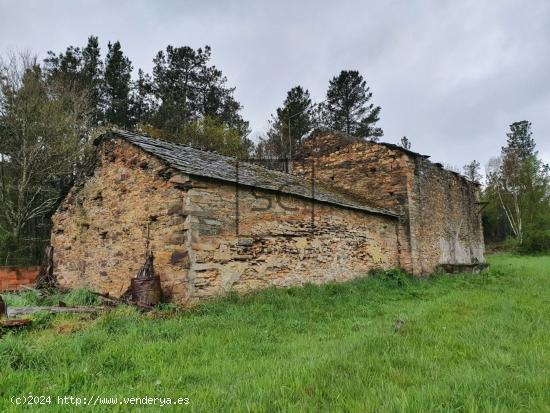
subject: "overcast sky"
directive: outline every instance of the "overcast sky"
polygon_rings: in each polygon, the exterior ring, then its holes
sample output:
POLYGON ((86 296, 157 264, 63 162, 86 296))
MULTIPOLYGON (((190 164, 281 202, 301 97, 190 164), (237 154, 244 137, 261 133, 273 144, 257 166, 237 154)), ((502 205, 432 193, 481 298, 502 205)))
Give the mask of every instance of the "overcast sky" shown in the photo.
POLYGON ((69 44, 84 45, 89 34, 98 35, 104 52, 108 41, 120 40, 134 67, 150 71, 153 56, 167 45, 199 47, 208 44, 213 48, 213 61, 236 87, 236 98, 244 105, 244 117, 250 121, 254 136, 266 131, 268 118, 284 100, 287 90, 298 84, 308 88, 314 100, 323 100, 329 79, 343 69, 357 69, 364 75, 374 95, 373 102, 382 107, 380 126, 384 129, 384 141, 395 143, 405 134, 412 142, 412 149, 432 156, 432 160, 460 167, 474 158, 484 163, 500 151, 509 123, 526 119, 531 121, 540 153, 550 162, 550 1, 543 0, 369 1, 258 1, 188 1, 176 0, 154 1, 111 1, 0 0, 0 53, 23 49, 30 50, 43 57, 47 50, 61 51, 69 44))

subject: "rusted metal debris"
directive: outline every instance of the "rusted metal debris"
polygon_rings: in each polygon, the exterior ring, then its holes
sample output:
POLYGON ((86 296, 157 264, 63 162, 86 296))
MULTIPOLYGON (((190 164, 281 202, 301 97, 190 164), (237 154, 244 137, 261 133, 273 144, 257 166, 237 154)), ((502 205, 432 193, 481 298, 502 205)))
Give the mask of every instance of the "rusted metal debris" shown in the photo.
POLYGON ((154 276, 154 256, 152 250, 149 250, 146 256, 146 261, 144 265, 142 266, 137 275, 137 278, 153 278, 154 276))
POLYGON ((153 306, 160 303, 162 297, 160 277, 156 276, 146 278, 135 278, 131 280, 132 299, 135 304, 139 306, 153 306))
POLYGON ((138 302, 132 301, 132 287, 130 287, 126 293, 120 298, 116 298, 112 297, 108 294, 104 294, 96 292, 93 293, 101 298, 104 306, 109 307, 115 307, 119 305, 129 305, 134 306, 141 310, 145 312, 153 310, 154 306, 143 304, 138 302))
POLYGON ((146 253, 145 254, 146 258, 144 264, 139 271, 136 278, 131 279, 131 295, 133 303, 139 307, 150 307, 160 303, 162 296, 160 277, 155 276, 154 267, 154 255, 150 245, 149 223, 147 226, 147 235, 145 249, 146 253))

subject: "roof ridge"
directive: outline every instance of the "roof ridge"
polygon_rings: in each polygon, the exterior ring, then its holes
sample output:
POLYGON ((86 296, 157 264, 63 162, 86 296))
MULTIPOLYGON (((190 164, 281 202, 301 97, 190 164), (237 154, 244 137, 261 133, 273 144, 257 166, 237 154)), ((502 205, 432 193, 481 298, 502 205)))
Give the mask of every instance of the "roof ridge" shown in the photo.
POLYGON ((315 179, 313 192, 309 180, 308 182, 301 176, 270 169, 260 165, 210 151, 206 151, 188 146, 153 138, 145 135, 113 128, 111 132, 103 135, 113 138, 119 137, 125 140, 169 164, 173 168, 190 175, 199 176, 231 182, 245 186, 260 188, 265 190, 279 192, 325 203, 333 204, 342 207, 395 217, 399 216, 398 212, 380 208, 372 207, 353 199, 348 195, 332 187, 328 184, 315 179), (316 186, 320 191, 315 191, 316 186))

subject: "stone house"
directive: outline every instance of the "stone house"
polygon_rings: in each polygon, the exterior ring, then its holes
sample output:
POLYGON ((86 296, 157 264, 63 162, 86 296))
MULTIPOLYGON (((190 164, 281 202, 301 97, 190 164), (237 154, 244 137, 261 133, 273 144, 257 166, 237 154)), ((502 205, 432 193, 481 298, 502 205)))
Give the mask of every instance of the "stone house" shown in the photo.
POLYGON ((441 265, 468 268, 483 262, 483 242, 480 215, 476 204, 477 186, 429 161, 427 157, 387 144, 375 144, 331 134, 311 138, 304 146, 304 153, 293 165, 293 174, 274 171, 255 164, 122 131, 113 131, 97 140, 97 159, 93 175, 71 190, 53 217, 51 243, 54 248, 54 274, 59 284, 68 287, 84 286, 116 297, 124 294, 144 261, 147 242, 155 253, 155 272, 160 276, 164 295, 182 304, 222 294, 231 290, 242 292, 273 286, 285 286, 346 280, 367 275, 372 269, 401 267, 416 275, 428 274, 441 265))

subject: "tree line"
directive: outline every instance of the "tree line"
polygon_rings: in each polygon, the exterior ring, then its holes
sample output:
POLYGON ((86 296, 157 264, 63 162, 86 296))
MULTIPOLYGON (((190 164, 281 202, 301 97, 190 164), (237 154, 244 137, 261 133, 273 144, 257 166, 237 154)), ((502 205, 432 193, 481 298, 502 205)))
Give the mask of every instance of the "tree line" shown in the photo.
MULTIPOLYGON (((542 161, 538 153, 530 122, 525 120, 512 123, 506 136, 506 143, 501 149, 499 155, 491 159, 487 165, 484 184, 481 189, 482 200, 487 203, 482 216, 486 241, 499 243, 525 253, 533 253, 550 252, 550 166, 542 161)), ((464 173, 470 180, 479 182, 482 178, 479 161, 473 161, 464 167, 464 173)))
MULTIPOLYGON (((382 109, 373 103, 373 95, 362 74, 355 70, 343 70, 328 81, 326 94, 321 102, 314 102, 308 90, 300 85, 290 88, 283 103, 271 116, 268 130, 255 144, 249 137, 249 123, 243 118, 241 105, 223 72, 211 63, 212 51, 210 47, 197 48, 168 46, 153 57, 153 70, 148 73, 134 67, 119 41, 109 42, 103 55, 98 37, 90 36, 84 46, 69 46, 61 52, 49 51, 43 62, 28 53, 7 55, 0 61, 0 265, 21 264, 20 256, 34 263, 39 259, 42 247, 49 238, 50 218, 59 202, 76 180, 86 171, 93 160, 92 140, 108 128, 114 126, 143 133, 153 137, 241 158, 290 159, 298 152, 305 138, 314 130, 332 130, 375 141, 384 135, 377 123, 382 109)), ((484 189, 484 198, 490 201, 484 216, 488 239, 514 238, 521 245, 531 244, 532 234, 548 226, 542 217, 548 202, 548 167, 538 159, 528 122, 513 124, 506 146, 492 164, 484 189)), ((479 164, 473 162, 464 173, 473 180, 479 179, 479 164)), ((411 141, 404 136, 399 143, 406 149, 411 149, 411 141)))
POLYGON ((138 69, 136 78, 132 79, 133 65, 129 58, 124 54, 120 42, 108 43, 106 57, 102 59, 98 38, 90 35, 86 47, 69 46, 64 52, 56 53, 49 51, 43 65, 46 81, 56 80, 86 92, 89 103, 91 127, 112 125, 127 129, 142 131, 156 137, 184 144, 191 144, 199 148, 216 150, 232 155, 241 155, 251 150, 252 143, 248 138, 249 126, 241 114, 242 106, 234 97, 234 88, 229 87, 223 72, 211 64, 211 47, 197 48, 168 46, 154 57, 152 75, 138 69))
POLYGON ((357 70, 344 70, 330 80, 324 101, 314 104, 307 89, 297 86, 288 91, 286 99, 270 120, 270 128, 256 146, 249 138, 249 123, 242 118, 242 106, 234 97, 235 88, 227 86, 227 79, 221 70, 210 64, 212 52, 210 47, 198 48, 168 46, 154 57, 152 75, 138 69, 136 78, 132 79, 133 65, 122 49, 120 42, 108 43, 106 57, 102 59, 98 37, 90 36, 85 47, 70 46, 60 53, 49 52, 42 69, 47 80, 60 81, 86 93, 89 101, 91 126, 111 125, 143 132, 154 137, 238 157, 264 157, 287 158, 292 156, 292 148, 298 149, 307 133, 314 129, 329 129, 377 141, 383 134, 382 128, 376 127, 381 109, 372 103, 372 93, 363 76, 357 70))
POLYGON ((268 130, 265 137, 261 137, 255 149, 255 159, 266 159, 274 158, 291 159, 300 148, 305 138, 314 130, 327 130, 343 132, 350 135, 373 141, 377 141, 383 134, 383 130, 375 125, 380 119, 381 107, 372 104, 372 93, 363 76, 357 70, 343 70, 329 81, 325 99, 317 103, 313 103, 309 91, 298 85, 289 90, 283 104, 271 117, 268 130))
POLYGON ((362 76, 356 71, 343 71, 329 82, 326 101, 312 105, 308 91, 298 86, 289 91, 286 100, 273 117, 269 131, 257 146, 249 137, 249 123, 242 117, 242 106, 234 97, 235 88, 230 86, 222 71, 211 63, 212 51, 209 46, 197 49, 169 45, 154 56, 152 73, 135 68, 118 41, 108 43, 104 54, 97 36, 90 36, 84 46, 71 45, 61 52, 49 51, 42 62, 29 53, 11 54, 0 59, 0 265, 21 264, 20 257, 36 263, 49 236, 50 218, 61 199, 92 161, 92 140, 108 128, 114 126, 144 133, 153 137, 245 159, 254 156, 277 158, 292 156, 289 147, 297 147, 309 129, 316 127, 326 127, 374 139, 383 133, 374 126, 381 110, 370 103, 372 96, 362 76))

